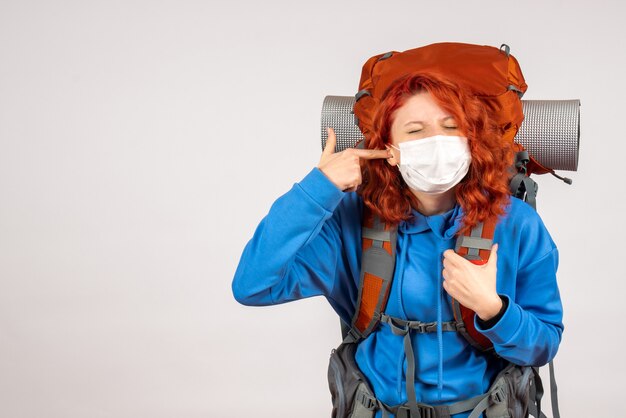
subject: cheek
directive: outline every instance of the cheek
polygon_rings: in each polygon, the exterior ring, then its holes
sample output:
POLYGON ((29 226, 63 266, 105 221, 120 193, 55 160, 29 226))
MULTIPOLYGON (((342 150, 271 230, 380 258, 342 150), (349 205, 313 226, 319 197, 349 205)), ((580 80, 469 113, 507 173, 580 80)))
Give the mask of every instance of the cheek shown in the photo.
POLYGON ((387 144, 390 145, 398 146, 398 140, 397 142, 398 136, 397 132, 392 129, 391 131, 390 129, 389 135, 387 139, 387 144))

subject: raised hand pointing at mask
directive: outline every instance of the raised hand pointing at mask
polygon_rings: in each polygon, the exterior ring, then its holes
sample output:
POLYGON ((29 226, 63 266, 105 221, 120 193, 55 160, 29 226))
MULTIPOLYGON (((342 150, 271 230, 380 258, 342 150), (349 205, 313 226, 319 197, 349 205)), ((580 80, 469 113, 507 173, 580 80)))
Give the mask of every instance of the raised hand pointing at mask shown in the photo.
POLYGON ((390 157, 389 151, 385 150, 370 150, 349 148, 340 152, 335 152, 336 144, 336 136, 332 128, 327 128, 328 138, 326 145, 322 153, 318 167, 334 185, 343 191, 355 191, 362 182, 361 167, 360 163, 362 159, 386 159, 390 157))

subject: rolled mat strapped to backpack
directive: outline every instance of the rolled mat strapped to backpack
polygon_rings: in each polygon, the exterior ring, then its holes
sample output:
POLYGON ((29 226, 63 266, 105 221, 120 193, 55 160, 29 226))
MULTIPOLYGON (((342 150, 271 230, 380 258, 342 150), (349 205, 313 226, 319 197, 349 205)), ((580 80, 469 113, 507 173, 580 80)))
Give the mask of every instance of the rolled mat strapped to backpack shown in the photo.
MULTIPOLYGON (((543 166, 557 170, 576 171, 578 166, 580 127, 580 102, 577 98, 572 100, 521 100, 525 117, 515 138, 515 142, 521 145, 543 166)), ((321 114, 321 140, 323 149, 327 140, 327 134, 326 127, 333 127, 337 137, 336 152, 351 148, 362 141, 364 137, 355 121, 353 109, 356 99, 352 96, 329 96, 324 98, 321 114)))

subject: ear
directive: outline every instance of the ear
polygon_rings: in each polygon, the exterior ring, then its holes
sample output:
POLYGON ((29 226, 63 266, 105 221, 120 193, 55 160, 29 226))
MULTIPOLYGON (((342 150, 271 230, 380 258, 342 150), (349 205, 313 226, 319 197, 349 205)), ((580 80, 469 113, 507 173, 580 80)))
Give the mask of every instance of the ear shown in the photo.
POLYGON ((385 146, 392 156, 386 160, 389 165, 393 166, 397 166, 399 163, 399 152, 395 149, 391 147, 387 144, 385 144, 385 146))

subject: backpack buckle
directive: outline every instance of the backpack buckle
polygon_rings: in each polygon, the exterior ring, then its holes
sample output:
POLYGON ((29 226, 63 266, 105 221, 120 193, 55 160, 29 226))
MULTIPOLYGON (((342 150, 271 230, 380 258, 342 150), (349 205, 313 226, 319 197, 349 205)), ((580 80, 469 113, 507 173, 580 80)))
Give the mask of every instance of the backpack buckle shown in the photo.
POLYGON ((363 405, 366 409, 371 410, 372 410, 375 408, 376 404, 375 400, 372 399, 372 398, 368 398, 364 400, 363 405))
POLYGON ((397 412, 396 417, 399 418, 439 418, 437 411, 433 406, 421 403, 417 403, 417 415, 414 414, 409 407, 405 405, 400 407, 397 412))
MULTIPOLYGON (((428 333, 433 326, 433 324, 425 323, 421 323, 413 329, 419 333, 428 333)), ((436 326, 435 324, 435 328, 436 330, 436 326)))
POLYGON ((357 401, 362 404, 362 406, 369 410, 374 410, 374 409, 377 405, 376 399, 361 391, 357 396, 357 401))
POLYGON ((419 333, 429 333, 436 332, 437 328, 437 323, 435 322, 419 322, 421 321, 414 322, 410 321, 409 324, 410 329, 411 329, 419 333))

